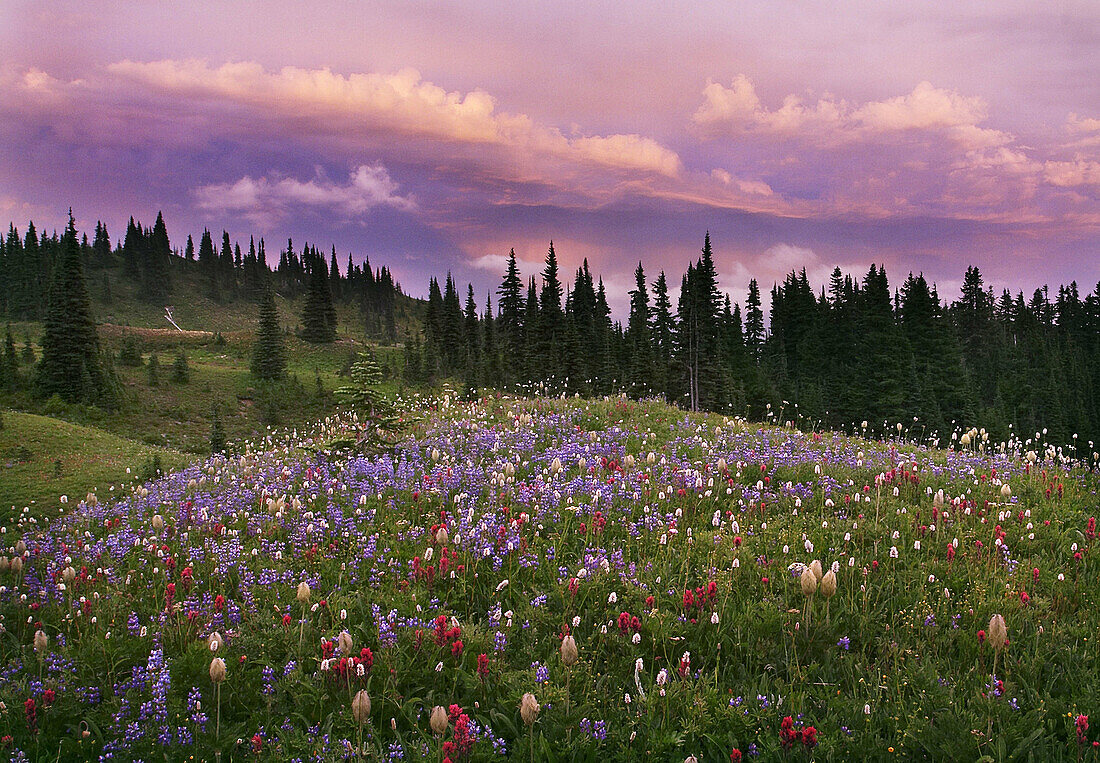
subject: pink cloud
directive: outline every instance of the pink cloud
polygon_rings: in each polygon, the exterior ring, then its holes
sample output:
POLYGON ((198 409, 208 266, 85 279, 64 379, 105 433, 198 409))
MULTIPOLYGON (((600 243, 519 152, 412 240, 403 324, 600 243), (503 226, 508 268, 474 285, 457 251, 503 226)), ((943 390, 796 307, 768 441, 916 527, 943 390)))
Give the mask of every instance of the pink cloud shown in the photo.
POLYGON ((934 87, 930 82, 922 81, 908 94, 855 106, 826 94, 814 103, 806 103, 797 95, 787 95, 778 109, 771 110, 763 105, 751 80, 742 73, 727 87, 709 80, 703 92, 704 100, 693 116, 693 122, 710 136, 752 133, 796 137, 811 143, 834 143, 857 142, 888 134, 924 130, 943 131, 962 146, 971 149, 1002 145, 1011 141, 1012 137, 1004 132, 977 126, 988 118, 988 107, 984 99, 934 87))
POLYGON ((253 220, 269 221, 282 216, 291 208, 312 207, 330 208, 348 215, 360 215, 375 207, 386 206, 405 211, 414 211, 417 207, 415 198, 398 194, 398 184, 391 179, 385 167, 380 164, 361 165, 351 172, 347 183, 336 183, 319 174, 306 182, 287 177, 263 177, 256 179, 246 176, 232 183, 206 185, 196 189, 194 194, 200 208, 204 210, 241 213, 253 220))
POLYGON ((1044 164, 1043 168, 1045 180, 1053 185, 1064 187, 1081 186, 1100 186, 1100 162, 1079 157, 1071 161, 1049 161, 1044 164))
POLYGON ((127 60, 108 65, 107 70, 114 75, 157 91, 199 98, 215 98, 243 105, 328 132, 385 130, 457 143, 494 144, 519 152, 534 152, 569 161, 612 168, 674 176, 680 171, 680 160, 673 151, 648 138, 633 134, 567 138, 556 128, 536 123, 526 115, 496 111, 496 100, 486 91, 452 92, 422 79, 418 71, 406 68, 394 74, 356 73, 345 76, 326 69, 286 67, 271 73, 255 62, 228 63, 215 68, 197 60, 141 62, 127 60))

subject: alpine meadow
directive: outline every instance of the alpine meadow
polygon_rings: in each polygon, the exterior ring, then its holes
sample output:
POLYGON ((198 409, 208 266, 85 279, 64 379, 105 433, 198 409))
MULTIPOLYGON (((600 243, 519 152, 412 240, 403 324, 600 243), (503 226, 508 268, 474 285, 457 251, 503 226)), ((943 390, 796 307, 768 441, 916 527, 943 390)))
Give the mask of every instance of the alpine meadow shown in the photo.
POLYGON ((741 4, 335 3, 72 4, 15 0, 0 17, 0 396, 0 758, 6 761, 375 761, 411 763, 667 761, 1100 761, 1100 90, 1100 9, 1086 2, 890 6, 859 0, 819 7, 749 1, 741 4))

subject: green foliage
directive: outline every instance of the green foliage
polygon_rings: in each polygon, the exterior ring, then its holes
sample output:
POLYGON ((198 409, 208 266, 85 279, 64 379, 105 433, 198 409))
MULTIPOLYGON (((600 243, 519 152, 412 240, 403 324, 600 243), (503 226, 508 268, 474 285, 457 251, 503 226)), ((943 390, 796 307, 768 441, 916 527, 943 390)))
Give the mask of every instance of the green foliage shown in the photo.
POLYGON ((143 363, 142 351, 139 343, 136 337, 128 336, 123 339, 118 356, 119 363, 124 366, 133 367, 140 367, 143 363))
POLYGON ((285 375, 286 362, 282 335, 279 326, 273 291, 269 286, 264 288, 260 304, 259 323, 252 353, 251 371, 253 376, 262 380, 279 380, 285 375))
POLYGON ((380 367, 372 353, 360 353, 357 361, 352 365, 348 383, 336 389, 335 394, 342 408, 354 414, 357 424, 354 440, 342 440, 337 443, 331 443, 332 447, 351 447, 360 451, 368 451, 391 446, 399 432, 406 426, 400 422, 395 405, 377 388, 382 378, 380 367))
POLYGON ((182 346, 178 348, 173 364, 171 376, 171 382, 178 384, 187 384, 190 380, 190 372, 186 350, 182 346))
POLYGON ((336 315, 327 271, 323 260, 314 253, 311 259, 309 288, 302 314, 301 321, 303 327, 301 335, 304 340, 313 343, 328 343, 336 340, 336 315))
POLYGON ((212 421, 210 435, 210 452, 212 456, 226 451, 227 443, 225 431, 220 419, 217 405, 212 407, 212 421))
POLYGON ((148 386, 155 387, 159 385, 159 361, 156 353, 152 353, 149 358, 147 365, 147 374, 148 386))
POLYGON ((101 356, 96 328, 91 316, 89 297, 84 282, 83 263, 73 218, 70 212, 69 222, 62 240, 61 255, 52 285, 42 340, 43 356, 36 373, 36 388, 42 397, 58 394, 68 401, 111 405, 116 401, 116 392, 101 356))

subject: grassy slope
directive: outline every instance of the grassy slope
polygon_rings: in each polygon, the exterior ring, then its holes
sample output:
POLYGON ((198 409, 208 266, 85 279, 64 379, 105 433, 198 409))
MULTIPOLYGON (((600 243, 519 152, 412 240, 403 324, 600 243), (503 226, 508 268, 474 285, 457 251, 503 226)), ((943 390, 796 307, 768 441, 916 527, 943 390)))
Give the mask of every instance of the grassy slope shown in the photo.
MULTIPOLYGON (((164 319, 163 308, 140 301, 135 285, 124 279, 118 269, 108 270, 112 300, 103 301, 103 271, 89 271, 88 282, 101 342, 115 357, 127 336, 137 339, 145 363, 156 352, 160 367, 159 384, 151 386, 147 367, 115 366, 125 394, 117 411, 38 400, 28 393, 0 394, 0 405, 36 414, 43 432, 51 425, 59 432, 70 432, 74 423, 81 437, 45 437, 29 448, 37 454, 31 465, 7 470, 0 478, 0 520, 10 505, 53 500, 63 492, 81 496, 112 476, 104 476, 98 454, 107 440, 115 449, 126 447, 139 462, 153 452, 149 445, 178 451, 175 466, 208 452, 213 410, 217 407, 229 440, 253 436, 271 425, 297 425, 321 417, 333 409, 333 390, 343 382, 340 373, 366 344, 357 307, 339 304, 339 340, 331 345, 311 346, 290 333, 285 336, 289 381, 273 388, 258 388, 249 371, 254 328, 258 315, 257 306, 244 299, 221 303, 208 299, 194 267, 177 261, 174 275, 173 316, 185 332, 180 334, 164 319), (181 345, 187 353, 191 377, 187 385, 170 382, 172 361, 181 345), (52 474, 54 460, 62 459, 64 489, 34 477, 44 469, 52 474), (221 333, 224 343, 215 343, 213 331, 221 333)), ((417 318, 418 302, 408 298, 398 300, 398 332, 408 331, 417 318)), ((276 297, 282 325, 296 328, 302 302, 276 297)), ((399 347, 377 347, 386 378, 394 377, 401 357, 399 347)), ((28 337, 34 344, 41 333, 40 323, 11 324, 20 352, 28 337)), ((13 436, 10 429, 0 435, 0 444, 13 436)))
POLYGON ((156 455, 165 470, 177 468, 187 462, 188 457, 178 451, 146 445, 111 434, 99 429, 72 424, 53 418, 24 413, 4 411, 4 427, 0 431, 0 516, 6 523, 21 507, 30 506, 36 515, 54 507, 62 494, 80 500, 88 491, 107 491, 137 478, 151 476, 150 463, 156 455))

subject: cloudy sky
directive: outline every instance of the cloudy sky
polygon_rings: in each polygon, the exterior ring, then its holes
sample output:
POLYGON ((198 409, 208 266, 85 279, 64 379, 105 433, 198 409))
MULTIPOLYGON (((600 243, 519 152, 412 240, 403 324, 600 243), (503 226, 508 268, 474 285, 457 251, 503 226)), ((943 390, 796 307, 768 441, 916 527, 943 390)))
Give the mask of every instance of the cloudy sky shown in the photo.
POLYGON ((418 2, 414 0, 148 3, 17 1, 0 4, 0 219, 56 228, 70 205, 84 228, 102 218, 117 236, 131 214, 148 223, 163 209, 174 243, 203 228, 265 237, 274 252, 290 237, 390 265, 408 293, 424 294, 429 274, 453 273, 483 291, 498 284, 505 255, 514 246, 526 276, 537 271, 551 238, 568 273, 586 257, 618 296, 619 313, 639 258, 652 276, 664 268, 675 284, 710 230, 724 287, 741 302, 750 276, 768 286, 790 268, 805 267, 818 285, 835 264, 860 275, 874 262, 884 262, 895 284, 907 271, 922 271, 954 298, 966 264, 977 264, 997 288, 1027 289, 1076 279, 1089 292, 1100 277, 1100 5, 1089 0, 811 3, 774 0, 695 2, 418 2))

